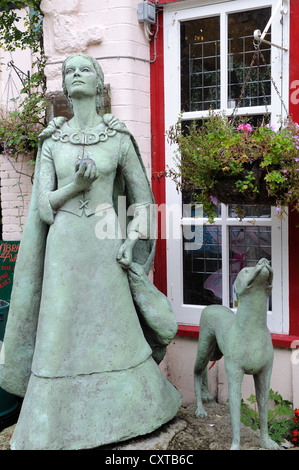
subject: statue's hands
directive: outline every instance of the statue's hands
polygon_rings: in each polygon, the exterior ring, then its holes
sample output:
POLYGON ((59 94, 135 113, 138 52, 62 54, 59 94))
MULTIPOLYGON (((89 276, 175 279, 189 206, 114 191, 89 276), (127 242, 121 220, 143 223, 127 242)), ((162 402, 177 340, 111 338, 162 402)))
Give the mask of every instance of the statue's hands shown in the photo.
POLYGON ((99 171, 95 164, 93 160, 89 159, 84 159, 76 165, 76 171, 74 181, 74 183, 78 191, 83 191, 89 188, 93 182, 97 179, 99 175, 99 171))
POLYGON ((125 269, 129 269, 131 265, 132 261, 133 253, 133 249, 135 244, 138 239, 138 235, 135 231, 131 236, 127 238, 123 244, 120 247, 117 254, 117 260, 121 266, 125 269))
MULTIPOLYGON (((85 158, 76 164, 74 179, 68 184, 56 190, 51 192, 49 196, 49 201, 52 209, 56 211, 60 208, 70 199, 78 195, 79 193, 89 189, 91 185, 99 176, 99 171, 96 166, 94 161, 89 158, 85 158)), ((49 224, 54 222, 51 219, 45 220, 49 224)))

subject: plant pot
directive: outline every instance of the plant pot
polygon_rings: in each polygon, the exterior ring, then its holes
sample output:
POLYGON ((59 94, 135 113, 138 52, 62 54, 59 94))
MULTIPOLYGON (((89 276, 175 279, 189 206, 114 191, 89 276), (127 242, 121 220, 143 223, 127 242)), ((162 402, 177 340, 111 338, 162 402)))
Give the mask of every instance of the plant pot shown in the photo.
POLYGON ((226 204, 236 204, 240 205, 247 204, 253 205, 257 204, 276 205, 276 200, 274 197, 269 195, 265 180, 265 177, 267 173, 266 169, 259 166, 258 160, 244 164, 244 169, 242 173, 233 176, 231 173, 220 172, 216 174, 217 181, 214 185, 213 190, 213 196, 216 197, 219 202, 226 204), (253 172, 254 180, 254 188, 251 187, 241 192, 239 188, 236 185, 237 181, 246 181, 246 177, 250 172, 253 172))

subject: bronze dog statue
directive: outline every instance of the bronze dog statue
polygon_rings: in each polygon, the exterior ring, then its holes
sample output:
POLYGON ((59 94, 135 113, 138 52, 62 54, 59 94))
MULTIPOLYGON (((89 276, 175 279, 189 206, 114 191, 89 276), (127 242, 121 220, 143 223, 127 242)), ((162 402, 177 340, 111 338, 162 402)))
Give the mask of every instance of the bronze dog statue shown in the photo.
POLYGON ((201 315, 197 355, 194 370, 194 379, 197 407, 195 416, 206 417, 207 413, 203 406, 203 401, 212 400, 207 388, 207 373, 206 368, 209 360, 217 360, 224 356, 225 368, 228 380, 228 391, 232 430, 232 441, 231 450, 236 450, 240 448, 240 421, 241 387, 244 374, 253 374, 260 420, 260 444, 262 448, 273 449, 280 448, 268 435, 268 402, 273 360, 273 347, 270 333, 267 324, 267 300, 272 288, 273 272, 267 259, 260 259, 255 267, 243 268, 238 275, 235 284, 238 306, 236 315, 229 308, 218 305, 212 305, 205 308, 201 315))

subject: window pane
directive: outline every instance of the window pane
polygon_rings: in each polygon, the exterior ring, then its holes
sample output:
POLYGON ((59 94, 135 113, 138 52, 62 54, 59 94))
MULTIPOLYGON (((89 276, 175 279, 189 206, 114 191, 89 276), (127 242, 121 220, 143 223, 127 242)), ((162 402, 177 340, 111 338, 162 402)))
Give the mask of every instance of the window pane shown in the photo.
POLYGON ((181 24, 181 110, 185 112, 207 110, 211 108, 216 109, 220 108, 220 17, 213 17, 183 22, 181 24))
POLYGON ((196 239, 200 239, 203 233, 202 242, 200 249, 184 249, 183 253, 184 275, 184 304, 202 305, 221 304, 222 300, 222 273, 221 269, 222 265, 221 240, 221 227, 215 226, 204 226, 196 227, 194 226, 190 228, 195 234, 194 239, 196 248, 196 239), (202 232, 196 236, 197 230, 202 232))
MULTIPOLYGON (((241 208, 243 209, 244 213, 244 217, 263 218, 270 218, 271 216, 271 206, 269 205, 254 205, 256 206, 248 205, 242 205, 241 208)), ((235 212, 236 206, 237 205, 229 205, 228 208, 228 213, 229 217, 237 217, 236 210, 235 212)))
MULTIPOLYGON (((253 56, 255 50, 253 44, 253 32, 258 29, 263 31, 271 15, 271 8, 263 8, 257 10, 245 11, 228 15, 228 107, 234 107, 239 97, 249 69, 253 56)), ((271 81, 266 67, 261 58, 259 64, 255 62, 243 97, 239 105, 240 107, 265 105, 271 103, 271 81)), ((271 72, 271 46, 262 42, 261 49, 270 72, 271 72)), ((270 29, 264 39, 271 41, 271 34, 270 29)))
MULTIPOLYGON (((199 215, 196 212, 196 205, 201 203, 200 202, 196 196, 198 196, 199 191, 188 191, 184 190, 182 193, 183 213, 183 217, 195 217, 199 215), (184 206, 190 206, 190 208, 188 212, 184 210, 184 206)), ((217 217, 221 217, 221 204, 217 204, 215 207, 215 216, 217 217)), ((202 213, 198 216, 203 217, 207 217, 207 213, 202 213)))
MULTIPOLYGON (((183 253, 184 291, 184 304, 201 305, 222 304, 222 277, 221 226, 203 226, 199 227, 191 226, 190 232, 194 233, 194 246, 188 242, 189 249, 184 249, 183 253), (200 240, 200 244, 195 243, 200 240), (200 248, 196 249, 198 245, 200 248)), ((267 226, 264 227, 260 226, 247 227, 233 226, 229 228, 229 273, 230 281, 229 285, 230 289, 230 307, 236 307, 236 299, 234 291, 234 283, 239 272, 245 267, 253 267, 262 258, 267 258, 271 263, 271 227, 267 226)), ((269 310, 271 310, 271 296, 269 302, 269 310)))
POLYGON ((268 259, 271 263, 271 227, 267 226, 263 227, 262 226, 244 227, 233 226, 229 228, 229 262, 230 284, 230 305, 231 307, 235 306, 235 296, 233 286, 239 271, 245 267, 251 267, 255 266, 259 259, 264 258, 268 259))

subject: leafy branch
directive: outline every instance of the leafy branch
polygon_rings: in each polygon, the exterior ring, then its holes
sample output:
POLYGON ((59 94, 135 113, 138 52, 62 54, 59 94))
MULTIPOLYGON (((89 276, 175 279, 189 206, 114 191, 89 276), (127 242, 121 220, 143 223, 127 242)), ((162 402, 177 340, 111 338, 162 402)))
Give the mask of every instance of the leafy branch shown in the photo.
POLYGON ((29 48, 31 50, 34 60, 32 67, 34 71, 31 76, 24 80, 23 87, 20 91, 20 97, 15 100, 17 107, 16 111, 12 112, 7 116, 3 116, 0 120, 0 143, 2 152, 11 157, 17 158, 19 154, 33 153, 33 160, 35 160, 38 146, 38 135, 46 124, 46 101, 45 97, 46 93, 46 81, 44 70, 46 61, 44 53, 42 23, 42 12, 40 8, 40 0, 33 0, 9 2, 0 0, 0 47, 8 51, 12 52, 18 49, 24 50, 29 48))
MULTIPOLYGON (((19 178, 16 184, 19 189, 20 204, 17 205, 19 222, 21 230, 25 204, 24 199, 25 195, 22 190, 21 176, 27 174, 17 169, 14 164, 20 154, 30 155, 31 159, 26 164, 34 164, 38 148, 38 135, 46 125, 46 81, 44 71, 46 61, 43 46, 42 12, 40 8, 40 0, 14 1, 0 0, 0 48, 9 52, 13 52, 17 49, 21 50, 30 49, 33 59, 31 75, 24 80, 20 95, 15 101, 16 110, 8 114, 6 109, 0 120, 0 151, 5 154, 5 158, 11 163, 19 178)), ((31 174, 26 175, 32 178, 31 174)))

